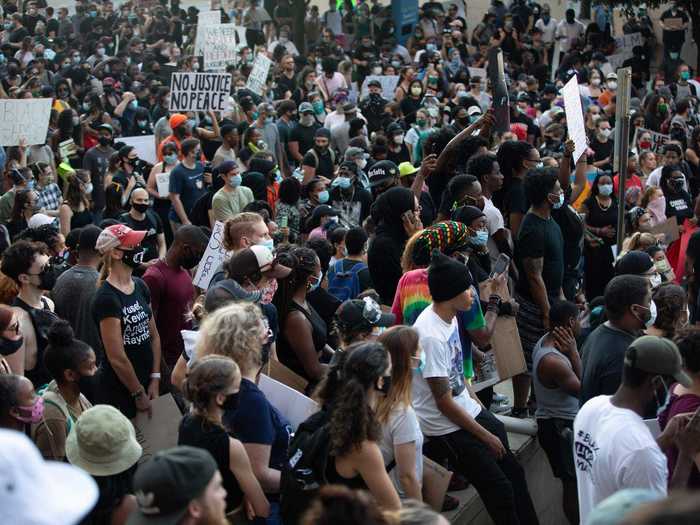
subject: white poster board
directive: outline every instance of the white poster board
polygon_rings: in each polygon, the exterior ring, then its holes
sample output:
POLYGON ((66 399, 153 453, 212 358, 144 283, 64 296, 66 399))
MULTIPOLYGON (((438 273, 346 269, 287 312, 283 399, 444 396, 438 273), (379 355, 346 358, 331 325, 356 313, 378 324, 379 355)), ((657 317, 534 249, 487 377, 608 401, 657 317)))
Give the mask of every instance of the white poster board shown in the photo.
POLYGON ((586 132, 585 127, 579 87, 575 74, 562 89, 562 93, 563 97, 569 138, 573 140, 575 144, 575 149, 573 155, 573 159, 574 165, 578 160, 585 153, 587 146, 586 132))
POLYGON ((638 46, 643 46, 643 39, 641 33, 637 32, 636 33, 626 34, 615 38, 616 48, 617 52, 623 52, 625 49, 631 56, 633 47, 638 46))
POLYGON ((399 81, 399 76, 395 75, 371 75, 366 77, 362 84, 361 93, 361 99, 367 96, 369 92, 368 86, 368 82, 372 80, 377 80, 381 83, 382 89, 382 97, 388 100, 393 100, 395 91, 399 81))
POLYGON ((158 161, 156 153, 155 140, 154 135, 146 135, 144 136, 137 136, 120 138, 120 141, 127 145, 133 146, 139 158, 153 165, 157 163, 158 161))
POLYGON ((139 464, 147 460, 159 451, 168 449, 177 446, 179 424, 182 418, 182 414, 171 394, 166 394, 151 401, 152 413, 151 419, 146 412, 140 412, 131 420, 136 433, 136 439, 142 447, 143 451, 139 464))
POLYGON ((220 112, 225 111, 231 90, 232 78, 229 73, 191 73, 177 72, 172 74, 171 81, 170 112, 201 111, 203 112, 214 111, 220 112))
POLYGON ((251 72, 246 83, 246 88, 259 95, 263 96, 263 91, 272 62, 267 56, 261 53, 258 53, 255 58, 251 72))
POLYGON ((169 191, 170 171, 167 172, 159 173, 155 175, 156 179, 156 184, 159 196, 162 198, 169 198, 169 191))
POLYGON ((301 423, 314 413, 319 410, 318 404, 310 398, 304 395, 290 387, 261 373, 258 386, 265 395, 269 402, 288 419, 294 432, 301 423))
POLYGON ((18 146, 21 137, 25 139, 27 145, 45 144, 46 142, 52 99, 46 98, 42 99, 0 99, 0 146, 18 146))
POLYGON ((204 254, 198 265, 193 281, 194 285, 204 290, 208 288, 210 282, 214 274, 226 258, 228 254, 223 246, 224 223, 216 220, 211 236, 204 254))
POLYGON ((485 88, 485 84, 488 78, 488 74, 486 68, 482 68, 468 67, 470 78, 477 77, 481 78, 482 84, 482 89, 485 88))
POLYGON ((202 56, 204 49, 203 40, 202 38, 203 28, 212 25, 221 24, 221 11, 217 10, 212 10, 208 11, 202 11, 198 14, 196 38, 195 41, 195 45, 194 56, 202 56))
POLYGON ((625 61, 632 57, 632 53, 623 52, 607 56, 607 59, 613 72, 615 72, 619 69, 622 68, 625 61))
POLYGON ((206 26, 201 28, 202 39, 203 43, 204 70, 224 70, 228 65, 237 63, 237 52, 241 45, 238 41, 239 33, 238 28, 233 24, 219 24, 206 26))

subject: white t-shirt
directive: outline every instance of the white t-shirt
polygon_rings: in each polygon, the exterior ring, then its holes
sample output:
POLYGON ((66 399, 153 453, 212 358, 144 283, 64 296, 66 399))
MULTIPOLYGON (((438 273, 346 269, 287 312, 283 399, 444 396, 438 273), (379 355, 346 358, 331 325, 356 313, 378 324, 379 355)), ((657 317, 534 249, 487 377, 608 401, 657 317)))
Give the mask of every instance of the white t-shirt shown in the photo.
POLYGON ((457 431, 460 427, 451 422, 438 408, 426 379, 436 377, 449 378, 453 399, 469 415, 474 418, 480 413, 481 407, 470 395, 465 382, 463 366, 463 356, 456 318, 449 324, 444 322, 433 310, 433 305, 429 305, 418 317, 413 326, 419 333, 421 346, 425 353, 426 360, 422 373, 414 373, 412 381, 413 405, 419 420, 421 428, 426 436, 441 436, 457 431))
POLYGON ((621 489, 634 488, 645 488, 667 495, 667 460, 640 416, 631 410, 617 407, 610 402, 611 396, 598 396, 585 403, 576 416, 574 423, 574 456, 578 489, 578 497, 581 523, 585 523, 589 514, 598 503, 621 489))
MULTIPOLYGON (((410 443, 414 443, 416 450, 416 475, 419 482, 423 479, 423 468, 422 449, 424 440, 415 411, 411 406, 404 408, 397 408, 392 411, 387 422, 382 428, 382 434, 379 446, 384 460, 384 464, 388 465, 395 459, 394 450, 394 446, 410 443)), ((398 467, 390 469, 389 475, 401 498, 406 496, 401 486, 398 474, 398 467)))
POLYGON ((500 253, 500 252, 492 236, 498 231, 505 228, 504 221, 501 211, 496 207, 490 199, 483 197, 484 201, 484 207, 483 212, 486 216, 487 226, 489 234, 489 238, 487 244, 492 264, 496 261, 500 253))
POLYGON ((557 20, 550 17, 549 24, 545 24, 542 18, 539 18, 535 24, 535 28, 542 30, 542 41, 545 43, 552 43, 554 40, 555 33, 557 26, 557 20))
MULTIPOLYGON (((663 166, 660 166, 651 172, 646 181, 646 187, 652 186, 656 187, 660 187, 660 178, 662 174, 663 166)), ((683 184, 683 189, 688 192, 687 183, 684 175, 683 184)))

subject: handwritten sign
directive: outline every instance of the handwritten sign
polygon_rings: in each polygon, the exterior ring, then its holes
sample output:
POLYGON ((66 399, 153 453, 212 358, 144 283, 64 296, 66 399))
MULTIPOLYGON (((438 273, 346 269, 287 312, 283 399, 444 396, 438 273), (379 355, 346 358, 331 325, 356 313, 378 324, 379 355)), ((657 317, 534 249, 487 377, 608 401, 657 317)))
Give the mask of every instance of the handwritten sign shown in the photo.
POLYGON ((257 94, 262 96, 263 91, 272 62, 268 57, 261 53, 258 53, 255 58, 252 70, 247 80, 246 88, 257 94))
POLYGON ((641 33, 637 32, 635 33, 627 34, 615 38, 616 48, 617 51, 627 50, 631 54, 633 47, 638 46, 643 46, 643 39, 641 33))
POLYGON ((399 76, 393 75, 371 75, 366 77, 361 87, 361 98, 365 97, 369 94, 368 82, 372 80, 377 80, 381 83, 382 91, 382 97, 388 100, 393 100, 395 91, 399 81, 399 76))
POLYGON ((238 50, 243 44, 239 41, 240 29, 233 24, 219 24, 202 27, 202 31, 204 67, 207 70, 225 69, 228 65, 237 63, 237 54, 238 50))
POLYGON ((665 222, 657 224, 651 228, 650 233, 655 236, 664 244, 668 246, 673 242, 680 238, 679 226, 676 217, 670 217, 665 222))
POLYGON ((169 449, 177 445, 179 423, 182 418, 182 414, 171 394, 166 394, 151 401, 152 411, 151 419, 146 412, 138 412, 135 418, 131 420, 136 433, 136 438, 143 450, 143 454, 139 460, 139 464, 143 463, 159 451, 169 449))
POLYGON ((161 198, 169 198, 169 191, 170 171, 167 172, 159 173, 155 175, 158 193, 161 198))
POLYGON ((636 128, 635 133, 633 139, 633 145, 636 146, 638 145, 638 139, 643 135, 648 133, 651 137, 651 144, 650 151, 655 153, 659 153, 665 144, 671 140, 670 135, 663 134, 659 133, 643 128, 636 128))
POLYGON ((576 163, 586 150, 587 147, 585 126, 578 82, 575 74, 562 89, 562 93, 564 101, 564 105, 569 138, 573 140, 575 144, 575 148, 573 156, 574 163, 576 163))
POLYGON ((193 282, 196 287, 206 290, 214 274, 226 258, 228 254, 223 246, 223 239, 224 225, 221 221, 216 221, 208 244, 204 254, 198 265, 193 282))
POLYGON ((153 165, 158 162, 156 154, 155 139, 154 135, 147 135, 143 136, 124 137, 119 140, 127 145, 133 146, 139 158, 153 165))
POLYGON ((0 146, 18 146, 21 138, 26 139, 26 145, 45 144, 46 140, 52 101, 49 97, 45 99, 0 99, 0 146))
POLYGON ((261 373, 258 386, 272 405, 284 415, 289 421, 293 429, 296 430, 300 424, 319 409, 318 404, 308 397, 294 389, 264 374, 261 373))
POLYGON ((204 111, 225 111, 231 90, 232 77, 229 73, 173 73, 171 83, 170 112, 204 111))
POLYGON ((221 24, 221 11, 217 10, 211 10, 209 11, 203 11, 198 14, 197 27, 194 55, 197 56, 202 56, 204 49, 204 42, 202 38, 203 28, 208 26, 221 24))
POLYGON ((61 158, 65 160, 69 157, 77 154, 77 149, 73 139, 72 138, 66 140, 59 143, 59 153, 61 158))

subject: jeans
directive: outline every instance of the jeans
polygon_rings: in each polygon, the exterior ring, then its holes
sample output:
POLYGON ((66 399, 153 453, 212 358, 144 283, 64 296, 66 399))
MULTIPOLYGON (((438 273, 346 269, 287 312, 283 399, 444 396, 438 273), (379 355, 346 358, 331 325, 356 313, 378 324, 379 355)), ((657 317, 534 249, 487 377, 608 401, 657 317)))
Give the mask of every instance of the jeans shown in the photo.
POLYGON ((507 451, 503 459, 497 460, 485 444, 470 433, 462 429, 440 437, 431 437, 429 442, 431 450, 439 450, 442 456, 447 456, 450 469, 457 471, 468 479, 478 492, 491 518, 496 525, 538 524, 538 519, 528 489, 523 469, 509 448, 504 425, 488 411, 483 410, 475 419, 479 424, 500 439, 507 451))

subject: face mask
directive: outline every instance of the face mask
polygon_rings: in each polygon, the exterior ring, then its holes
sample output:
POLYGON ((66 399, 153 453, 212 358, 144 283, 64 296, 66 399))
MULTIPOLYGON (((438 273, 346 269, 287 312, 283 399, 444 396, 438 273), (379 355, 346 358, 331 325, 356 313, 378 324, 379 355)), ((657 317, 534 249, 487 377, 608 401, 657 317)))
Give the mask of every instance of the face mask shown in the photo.
POLYGON ((683 188, 683 180, 681 179, 670 179, 669 182, 669 186, 675 190, 680 192, 683 188))
POLYGON ((239 173, 229 178, 228 182, 229 186, 236 188, 237 187, 241 185, 242 181, 242 177, 239 173))
POLYGON ((322 114, 324 111, 324 105, 322 101, 318 100, 312 103, 312 106, 315 114, 322 114))
POLYGON ((428 43, 426 46, 426 51, 430 52, 434 52, 438 49, 437 48, 436 44, 432 43, 428 43))
POLYGON ((648 150, 651 149, 652 145, 653 144, 649 141, 640 141, 639 143, 639 147, 644 150, 648 150))
POLYGON ((274 121, 273 117, 268 117, 265 119, 265 123, 268 124, 272 124, 274 121))
POLYGON ((660 103, 659 105, 658 103, 658 109, 659 113, 666 113, 668 110, 668 104, 664 103, 660 103))
POLYGON ((312 292, 316 290, 320 285, 322 280, 321 276, 315 276, 314 275, 315 279, 314 283, 310 284, 309 288, 309 292, 312 292))
POLYGON ((97 51, 97 55, 101 57, 105 55, 105 48, 99 48, 95 51, 97 51))
POLYGON ((189 253, 185 256, 184 256, 180 262, 180 266, 184 269, 189 270, 193 268, 198 264, 201 259, 201 254, 189 253))
POLYGON ((135 203, 137 204, 132 204, 132 208, 139 212, 140 213, 144 213, 148 210, 149 206, 148 204, 144 203, 135 203))
POLYGON ((235 410, 239 407, 239 392, 235 392, 237 393, 230 394, 226 397, 224 401, 221 405, 221 408, 226 411, 235 410))
POLYGON ((56 280, 56 275, 53 267, 51 264, 47 264, 44 269, 41 273, 36 276, 39 278, 39 283, 37 286, 40 290, 49 291, 54 287, 56 280))
POLYGON ((105 147, 110 146, 112 142, 112 139, 107 137, 101 136, 98 140, 100 146, 105 147))
POLYGON ((137 123, 138 127, 142 129, 146 128, 147 122, 148 121, 142 120, 138 120, 137 123))
POLYGON ((333 186, 338 187, 342 189, 347 189, 351 187, 352 182, 350 178, 346 177, 337 177, 333 182, 333 186))
POLYGON ((598 87, 601 83, 601 79, 596 77, 591 79, 591 85, 598 87))
POLYGON ((178 159, 176 154, 171 154, 173 155, 165 155, 164 158, 164 162, 168 165, 172 165, 177 163, 178 159))
POLYGON ((690 74, 689 71, 682 71, 680 75, 680 76, 682 80, 686 81, 690 78, 690 74))
POLYGON ((364 169, 367 163, 367 160, 363 158, 362 159, 356 160, 356 164, 360 170, 364 169))
POLYGON ((34 189, 35 185, 35 181, 32 179, 27 182, 27 189, 32 190, 34 189))
POLYGON ((559 209, 563 206, 564 202, 564 196, 563 192, 559 194, 558 202, 552 204, 552 208, 555 209, 559 209))
POLYGON ((667 259, 663 258, 665 259, 663 259, 659 261, 655 261, 655 267, 657 271, 661 274, 664 274, 668 272, 671 268, 669 263, 667 259))
POLYGON ((488 240, 489 236, 488 231, 482 230, 477 230, 475 236, 470 238, 472 244, 476 246, 485 246, 488 240))
POLYGON ((653 326, 657 316, 657 309, 655 304, 652 299, 648 308, 644 308, 643 306, 639 305, 642 308, 649 311, 649 317, 645 320, 641 319, 637 317, 638 320, 644 324, 647 329, 653 326))
POLYGON ((20 415, 14 417, 24 423, 37 424, 42 420, 44 411, 44 401, 42 397, 38 396, 37 395, 31 408, 20 406, 16 408, 20 413, 20 415))
POLYGON ((649 277, 651 288, 654 289, 658 287, 662 282, 662 278, 657 272, 649 277))
POLYGON ((303 126, 308 127, 312 125, 313 123, 313 119, 314 119, 313 115, 303 114, 300 118, 300 124, 303 126))
POLYGON ((83 375, 81 374, 76 382, 78 386, 79 392, 90 392, 94 390, 95 384, 95 379, 94 375, 83 375))
POLYGON ((415 96, 420 96, 420 95, 422 91, 420 87, 412 87, 411 90, 411 94, 415 96))
POLYGON ((81 57, 79 56, 74 56, 72 59, 74 64, 80 64, 81 60, 81 57))
POLYGON ((382 67, 380 66, 378 67, 376 67, 372 68, 372 75, 379 76, 377 75, 382 75, 382 67))
POLYGON ((78 117, 73 117, 72 122, 73 126, 78 126, 80 123, 80 118, 78 117))
POLYGON ((615 81, 609 81, 607 84, 608 89, 612 91, 615 91, 617 88, 617 82, 615 81))
POLYGON ((85 185, 85 193, 87 194, 91 194, 93 190, 93 184, 90 182, 85 185))
POLYGON ((677 60, 679 57, 679 53, 677 52, 670 52, 669 54, 671 59, 673 60, 677 60))
POLYGON ((267 248, 272 252, 274 249, 274 240, 271 238, 267 239, 265 239, 258 243, 257 244, 261 246, 263 246, 267 248))
POLYGON ((328 202, 329 198, 329 192, 326 190, 322 190, 324 191, 319 192, 317 196, 318 201, 320 204, 324 204, 328 202))
POLYGON ((398 134, 400 135, 395 135, 393 138, 394 143, 397 144, 402 144, 404 139, 404 135, 402 134, 398 134))
POLYGON ((386 396, 388 394, 391 388, 392 383, 391 380, 392 380, 391 376, 383 376, 383 380, 381 388, 380 386, 378 386, 375 382, 375 390, 382 393, 386 396))
POLYGON ((426 126, 427 122, 425 119, 418 119, 417 118, 416 123, 421 128, 426 126))
POLYGON ((612 194, 613 190, 613 185, 611 184, 603 184, 598 186, 599 193, 604 196, 609 196, 612 194))
POLYGON ((121 261, 127 266, 131 268, 138 268, 142 264, 145 251, 143 248, 138 248, 131 250, 121 250, 123 254, 121 261))
POLYGON ((8 356, 13 354, 18 351, 21 347, 23 343, 23 336, 16 340, 7 339, 3 337, 0 340, 0 355, 4 356, 8 356))

